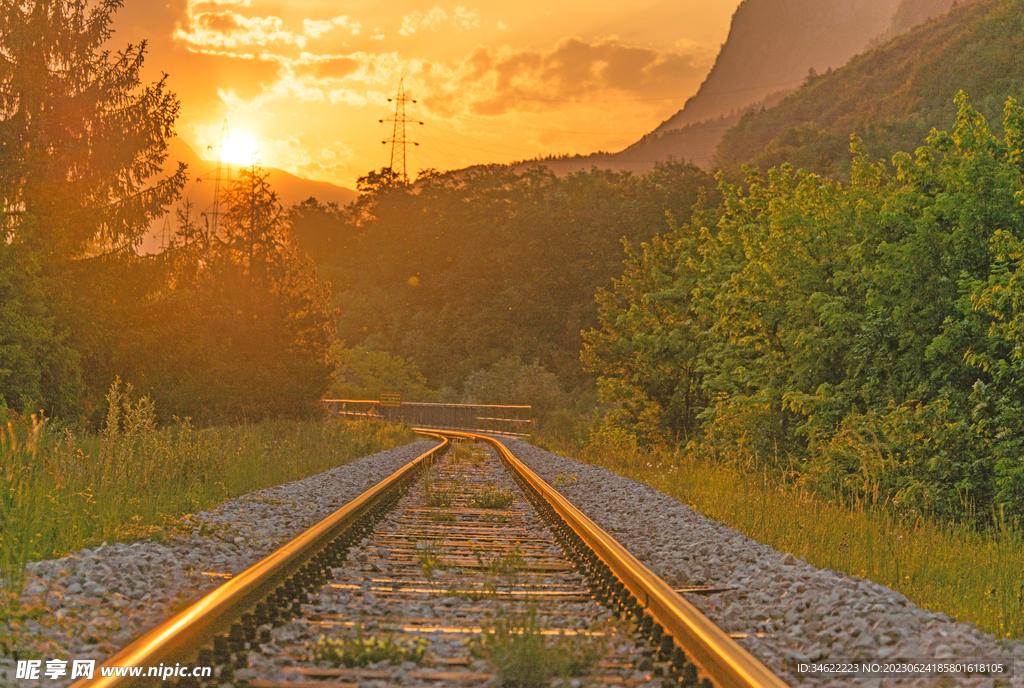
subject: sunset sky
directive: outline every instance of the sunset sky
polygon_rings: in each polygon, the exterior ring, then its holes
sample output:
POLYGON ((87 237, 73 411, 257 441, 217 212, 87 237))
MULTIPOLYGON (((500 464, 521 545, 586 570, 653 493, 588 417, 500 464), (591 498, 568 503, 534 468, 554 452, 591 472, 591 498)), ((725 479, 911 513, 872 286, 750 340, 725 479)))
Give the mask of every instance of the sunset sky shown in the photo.
POLYGON ((445 170, 478 163, 515 161, 540 155, 620 150, 679 110, 710 69, 739 0, 647 0, 631 4, 615 0, 540 0, 455 2, 278 0, 129 0, 115 18, 112 47, 147 39, 149 79, 167 71, 171 88, 183 102, 177 133, 201 153, 218 139, 225 116, 232 134, 230 157, 241 163, 256 149, 262 164, 353 188, 359 175, 388 164, 390 125, 377 122, 394 111, 387 98, 394 95, 403 76, 408 94, 419 101, 407 113, 426 124, 410 129, 409 173, 429 167, 445 170))

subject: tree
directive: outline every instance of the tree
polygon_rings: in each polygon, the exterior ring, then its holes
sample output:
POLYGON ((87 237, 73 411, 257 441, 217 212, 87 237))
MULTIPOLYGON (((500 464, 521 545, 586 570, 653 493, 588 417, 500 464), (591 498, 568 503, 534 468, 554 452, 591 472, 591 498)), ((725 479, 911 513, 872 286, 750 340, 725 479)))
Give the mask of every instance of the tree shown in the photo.
POLYGON ((385 352, 356 348, 347 348, 336 342, 331 351, 332 356, 337 362, 335 380, 330 389, 330 397, 345 399, 376 399, 381 392, 401 392, 404 400, 418 402, 435 400, 437 394, 427 388, 425 379, 413 362, 385 352))
POLYGON ((600 326, 585 333, 582 359, 586 369, 598 375, 598 386, 603 399, 618 406, 608 419, 636 435, 641 444, 648 445, 667 440, 686 440, 697 436, 700 430, 698 415, 709 402, 697 366, 701 350, 701 333, 693 307, 693 292, 698 274, 694 266, 696 243, 686 230, 672 223, 671 230, 636 249, 627 245, 627 257, 623 276, 615 281, 613 290, 599 289, 597 296, 600 326))
POLYGON ((88 347, 108 337, 93 317, 98 306, 115 306, 127 317, 139 306, 116 289, 117 298, 91 288, 111 281, 103 276, 138 258, 133 251, 151 222, 178 194, 185 181, 184 165, 169 176, 159 177, 179 105, 162 80, 142 87, 140 77, 145 51, 145 43, 113 54, 103 47, 110 36, 111 15, 121 6, 120 0, 0 0, 0 292, 4 301, 0 332, 0 377, 4 403, 41 406, 49 413, 77 416, 82 379, 99 400, 111 379, 98 379, 110 368, 109 350, 88 347))
POLYGON ((162 169, 180 104, 166 88, 166 76, 154 84, 141 88, 141 71, 145 54, 145 42, 113 54, 103 47, 111 34, 109 25, 122 0, 101 0, 90 8, 82 0, 0 0, 0 206, 9 240, 30 246, 40 257, 44 270, 64 261, 131 249, 139 243, 151 220, 162 215, 185 183, 184 164, 173 175, 153 181, 162 169))
POLYGON ((164 413, 191 416, 203 422, 306 415, 314 410, 329 385, 334 364, 328 352, 334 337, 334 313, 330 306, 328 288, 318 281, 314 264, 294 247, 282 209, 265 171, 255 165, 242 170, 225 194, 226 211, 220 224, 221 236, 213 236, 186 214, 181 215, 182 228, 166 259, 171 263, 169 280, 157 303, 161 317, 150 319, 156 362, 138 365, 138 376, 149 381, 145 389, 164 413))
POLYGON ((686 233, 670 233, 633 252, 614 293, 600 296, 602 328, 588 335, 587 361, 602 377, 603 388, 621 406, 618 417, 641 439, 676 420, 671 406, 660 400, 683 394, 694 382, 683 373, 694 369, 710 402, 700 416, 704 442, 735 456, 752 456, 783 473, 801 472, 829 490, 847 490, 872 499, 889 497, 904 507, 955 519, 988 519, 994 512, 1024 518, 1024 434, 1020 429, 1024 414, 1024 278, 1024 108, 1007 101, 1001 141, 961 92, 955 130, 932 133, 914 156, 896 153, 891 164, 870 162, 860 141, 855 138, 849 185, 784 165, 763 175, 752 171, 742 186, 720 181, 724 201, 711 212, 696 214, 686 233))
POLYGON ((78 355, 67 344, 64 338, 56 332, 54 318, 49 314, 43 296, 31 287, 38 271, 22 248, 0 242, 0 409, 5 406, 16 410, 27 416, 44 408, 50 416, 74 417, 81 387, 78 355))
POLYGON ((350 250, 358 228, 350 220, 347 212, 335 203, 322 204, 312 197, 290 207, 286 214, 291 233, 298 247, 320 266, 337 263, 343 251, 350 250))
POLYGON ((528 365, 516 357, 510 356, 499 360, 488 368, 475 371, 468 376, 464 384, 464 402, 474 404, 506 404, 531 405, 535 422, 543 424, 556 409, 564 407, 567 400, 557 378, 536 361, 528 365))

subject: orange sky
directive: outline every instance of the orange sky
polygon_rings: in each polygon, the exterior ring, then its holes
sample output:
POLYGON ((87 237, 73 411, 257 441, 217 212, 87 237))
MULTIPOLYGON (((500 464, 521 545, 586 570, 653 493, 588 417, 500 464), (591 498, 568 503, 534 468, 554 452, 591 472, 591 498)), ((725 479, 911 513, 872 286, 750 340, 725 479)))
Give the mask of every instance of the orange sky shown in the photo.
POLYGON ((505 162, 543 155, 622 149, 678 110, 695 91, 713 62, 739 0, 645 0, 628 4, 618 0, 538 0, 418 3, 409 1, 245 0, 129 0, 115 18, 113 47, 146 39, 151 47, 147 63, 151 80, 164 71, 183 104, 177 133, 201 152, 219 137, 223 118, 228 118, 235 158, 256 147, 262 164, 354 188, 357 177, 389 163, 389 149, 380 143, 392 132, 377 120, 394 113, 388 101, 404 76, 407 92, 419 101, 408 114, 426 123, 410 130, 409 174, 424 168, 452 169, 476 163, 505 162))

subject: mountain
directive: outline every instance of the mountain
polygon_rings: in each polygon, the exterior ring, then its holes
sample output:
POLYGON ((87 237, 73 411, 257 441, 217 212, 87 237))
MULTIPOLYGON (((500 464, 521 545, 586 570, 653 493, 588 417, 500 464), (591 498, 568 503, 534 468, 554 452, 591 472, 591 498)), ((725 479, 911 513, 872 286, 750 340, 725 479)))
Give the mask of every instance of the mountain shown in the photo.
POLYGON ((777 92, 794 90, 807 76, 810 69, 822 72, 842 65, 854 55, 865 49, 870 41, 888 28, 899 5, 899 0, 744 0, 735 12, 728 37, 712 69, 695 96, 688 100, 683 108, 653 131, 659 133, 730 114, 777 92))
MULTIPOLYGON (((314 196, 322 203, 333 202, 344 205, 356 199, 357 192, 331 183, 306 179, 276 168, 266 168, 270 175, 270 182, 282 202, 286 207, 314 196)), ((205 177, 211 177, 216 167, 216 162, 203 159, 195 150, 179 137, 174 137, 169 144, 169 159, 175 164, 180 161, 188 164, 191 181, 183 192, 183 197, 192 200, 196 207, 202 209, 211 201, 204 198, 212 194, 202 185, 212 185, 212 180, 205 177), (204 177, 204 182, 195 182, 198 177, 204 177)), ((237 171, 239 165, 234 165, 233 169, 237 171)))
MULTIPOLYGON (((212 203, 216 162, 203 159, 195 150, 179 137, 174 137, 169 142, 166 170, 174 170, 179 162, 187 163, 189 180, 183 190, 179 207, 186 200, 190 201, 197 212, 204 212, 212 203)), ((270 174, 269 180, 283 205, 287 207, 312 197, 325 204, 333 202, 344 206, 357 198, 358 193, 350 189, 326 182, 305 179, 278 168, 266 168, 270 174)), ((159 236, 167 221, 174 228, 173 208, 171 213, 151 224, 149 235, 144 240, 140 250, 145 254, 159 250, 160 242, 159 236)), ((237 171, 239 165, 233 165, 233 171, 237 171)))
POLYGON ((560 175, 596 166, 603 169, 626 170, 641 173, 651 170, 656 162, 676 158, 704 166, 711 160, 722 137, 747 111, 771 108, 813 76, 841 66, 857 54, 906 31, 933 16, 946 12, 956 0, 744 0, 735 12, 728 36, 712 69, 698 91, 680 110, 643 138, 622 151, 543 161, 560 175))
POLYGON ((889 157, 896 151, 915 151, 933 127, 947 130, 954 124, 956 111, 953 100, 957 92, 964 89, 973 105, 998 129, 1007 96, 1023 97, 1024 87, 1024 0, 978 0, 954 6, 948 13, 932 19, 893 40, 851 60, 845 67, 815 78, 773 108, 747 114, 722 139, 713 162, 722 168, 749 162, 762 168, 786 162, 842 179, 848 167, 850 134, 859 134, 872 158, 889 157))

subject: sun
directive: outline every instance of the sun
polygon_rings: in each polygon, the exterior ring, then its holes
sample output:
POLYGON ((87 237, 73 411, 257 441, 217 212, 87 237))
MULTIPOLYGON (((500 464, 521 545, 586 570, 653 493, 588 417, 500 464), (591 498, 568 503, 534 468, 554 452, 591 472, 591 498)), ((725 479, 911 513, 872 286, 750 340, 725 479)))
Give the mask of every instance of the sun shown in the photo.
POLYGON ((249 165, 258 160, 260 150, 256 139, 251 133, 244 131, 233 131, 225 141, 222 152, 222 159, 226 162, 242 165, 249 165))

